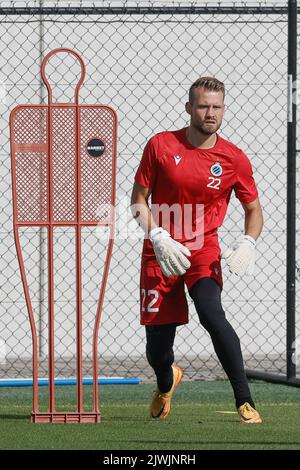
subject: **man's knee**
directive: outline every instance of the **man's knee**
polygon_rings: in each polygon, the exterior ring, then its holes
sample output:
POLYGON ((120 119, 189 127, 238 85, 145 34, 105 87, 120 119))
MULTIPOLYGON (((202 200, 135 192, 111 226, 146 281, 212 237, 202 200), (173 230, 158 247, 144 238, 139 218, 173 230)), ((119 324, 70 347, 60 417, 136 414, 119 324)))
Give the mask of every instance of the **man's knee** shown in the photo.
POLYGON ((197 311, 201 325, 210 332, 218 333, 218 332, 223 330, 226 322, 225 313, 221 306, 214 303, 208 303, 197 309, 197 311))
POLYGON ((216 333, 224 327, 224 322, 227 322, 221 302, 220 289, 216 282, 212 279, 208 278, 202 278, 191 288, 190 295, 194 302, 195 307, 198 314, 201 325, 210 332, 214 331, 216 333))

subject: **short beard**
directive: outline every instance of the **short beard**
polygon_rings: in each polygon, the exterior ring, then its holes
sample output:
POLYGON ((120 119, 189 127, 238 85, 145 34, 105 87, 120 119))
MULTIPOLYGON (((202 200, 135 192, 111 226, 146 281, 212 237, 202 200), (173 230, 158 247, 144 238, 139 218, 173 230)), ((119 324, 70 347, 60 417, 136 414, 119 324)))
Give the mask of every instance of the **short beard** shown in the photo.
POLYGON ((203 125, 195 125, 193 124, 191 125, 203 134, 209 136, 210 136, 216 133, 219 129, 221 125, 221 124, 216 127, 214 131, 209 131, 206 129, 201 126, 203 125))

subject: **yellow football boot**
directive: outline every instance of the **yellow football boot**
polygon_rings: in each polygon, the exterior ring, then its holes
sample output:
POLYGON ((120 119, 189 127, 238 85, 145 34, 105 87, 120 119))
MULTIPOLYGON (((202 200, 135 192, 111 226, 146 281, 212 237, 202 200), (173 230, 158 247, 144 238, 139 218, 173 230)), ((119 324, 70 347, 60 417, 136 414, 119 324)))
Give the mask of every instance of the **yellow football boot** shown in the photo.
POLYGON ((240 422, 246 424, 257 424, 262 423, 262 420, 259 414, 256 409, 255 409, 247 402, 246 402, 238 408, 238 413, 240 417, 240 422))
POLYGON ((170 411, 171 405, 171 400, 176 387, 178 386, 182 379, 183 371, 178 367, 172 365, 173 373, 173 383, 172 387, 169 392, 161 393, 158 388, 154 393, 150 407, 150 416, 153 418, 165 419, 168 415, 170 411))

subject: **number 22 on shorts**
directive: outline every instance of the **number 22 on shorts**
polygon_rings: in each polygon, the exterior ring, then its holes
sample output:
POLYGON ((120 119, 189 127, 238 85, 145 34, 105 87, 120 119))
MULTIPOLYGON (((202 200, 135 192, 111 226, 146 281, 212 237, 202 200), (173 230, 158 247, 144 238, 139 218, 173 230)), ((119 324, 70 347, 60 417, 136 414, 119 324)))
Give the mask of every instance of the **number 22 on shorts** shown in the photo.
POLYGON ((158 312, 159 311, 159 307, 154 307, 159 298, 159 294, 157 290, 151 289, 147 291, 145 290, 147 289, 141 289, 142 301, 142 311, 146 311, 150 313, 158 312), (154 296, 150 301, 147 306, 145 305, 146 301, 146 297, 148 301, 149 296, 154 296))

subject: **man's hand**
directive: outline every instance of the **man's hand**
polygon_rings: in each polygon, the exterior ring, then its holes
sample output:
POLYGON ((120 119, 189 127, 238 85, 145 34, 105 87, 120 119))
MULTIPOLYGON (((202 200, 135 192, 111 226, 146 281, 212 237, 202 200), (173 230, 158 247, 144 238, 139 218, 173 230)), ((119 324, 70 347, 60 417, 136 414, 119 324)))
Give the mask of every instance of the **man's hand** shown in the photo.
POLYGON ((156 227, 149 232, 149 238, 153 245, 154 251, 158 262, 164 275, 168 277, 172 275, 178 276, 179 275, 183 275, 191 265, 190 261, 185 256, 191 256, 190 251, 185 246, 171 238, 170 234, 167 231, 160 227, 156 227))
POLYGON ((255 259, 255 250, 256 242, 252 237, 248 235, 244 235, 236 246, 233 247, 233 249, 227 249, 222 256, 226 261, 227 264, 230 271, 231 272, 237 275, 253 275, 254 271, 255 259))

